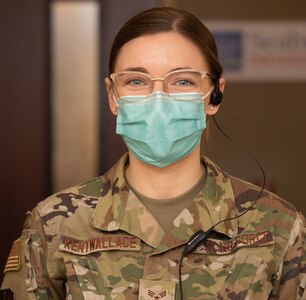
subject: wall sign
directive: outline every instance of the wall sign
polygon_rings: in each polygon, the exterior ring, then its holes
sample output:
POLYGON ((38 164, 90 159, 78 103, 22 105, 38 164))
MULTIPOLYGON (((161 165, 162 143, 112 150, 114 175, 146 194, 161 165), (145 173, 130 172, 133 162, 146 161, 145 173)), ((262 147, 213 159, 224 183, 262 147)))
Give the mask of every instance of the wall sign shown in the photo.
POLYGON ((228 80, 236 81, 306 81, 306 21, 276 21, 204 21, 205 25, 210 29, 215 37, 218 47, 220 59, 224 68, 224 75, 228 80))

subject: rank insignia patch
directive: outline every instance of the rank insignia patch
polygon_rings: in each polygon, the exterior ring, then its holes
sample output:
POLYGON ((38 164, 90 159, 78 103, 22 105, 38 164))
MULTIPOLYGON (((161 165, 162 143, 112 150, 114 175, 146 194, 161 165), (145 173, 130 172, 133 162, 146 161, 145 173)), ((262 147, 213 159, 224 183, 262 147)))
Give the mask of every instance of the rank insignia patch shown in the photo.
POLYGON ((21 267, 20 260, 21 253, 20 244, 20 240, 15 240, 12 247, 8 258, 4 269, 4 273, 11 271, 19 271, 21 267))
POLYGON ((159 300, 163 298, 167 295, 167 292, 165 291, 163 291, 159 293, 158 294, 153 291, 149 289, 148 290, 148 294, 151 298, 155 300, 159 300))
POLYGON ((139 298, 137 299, 142 300, 176 300, 175 295, 176 283, 173 281, 159 281, 143 279, 140 279, 139 298))

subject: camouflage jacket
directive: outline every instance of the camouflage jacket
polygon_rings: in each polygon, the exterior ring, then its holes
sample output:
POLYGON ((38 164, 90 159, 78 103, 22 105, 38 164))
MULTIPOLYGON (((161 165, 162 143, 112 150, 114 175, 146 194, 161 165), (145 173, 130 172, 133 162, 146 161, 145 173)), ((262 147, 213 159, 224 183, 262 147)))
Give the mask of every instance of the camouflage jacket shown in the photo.
MULTIPOLYGON (((184 209, 174 220, 171 228, 165 232, 151 214, 128 187, 124 178, 123 170, 127 160, 126 154, 112 169, 103 176, 53 195, 42 202, 28 215, 21 237, 14 244, 5 269, 5 277, 1 288, 13 288, 18 299, 103 299, 108 300, 135 299, 159 300, 180 299, 179 280, 179 261, 186 243, 194 233, 201 229, 206 231, 220 220, 233 217, 245 211, 258 196, 259 189, 248 183, 228 175, 207 159, 202 159, 208 171, 208 175, 202 190, 190 205, 184 209)), ((305 240, 303 219, 290 204, 265 190, 254 207, 241 217, 223 222, 217 225, 212 235, 192 253, 184 257, 182 263, 181 276, 184 299, 306 299, 305 285, 306 281, 305 240)))

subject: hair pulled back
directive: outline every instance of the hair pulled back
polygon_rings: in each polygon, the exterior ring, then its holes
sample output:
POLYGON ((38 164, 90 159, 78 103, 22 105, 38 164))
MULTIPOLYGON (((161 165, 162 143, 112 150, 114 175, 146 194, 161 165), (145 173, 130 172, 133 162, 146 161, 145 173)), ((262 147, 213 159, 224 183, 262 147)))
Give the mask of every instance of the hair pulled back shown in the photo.
POLYGON ((220 78, 222 73, 222 67, 219 61, 217 49, 215 41, 212 35, 205 25, 197 18, 188 12, 170 7, 157 7, 141 12, 126 22, 117 34, 114 40, 111 50, 109 64, 109 73, 114 72, 116 61, 122 47, 128 42, 138 37, 165 32, 178 32, 198 46, 207 61, 210 70, 209 71, 212 76, 216 78, 220 78))

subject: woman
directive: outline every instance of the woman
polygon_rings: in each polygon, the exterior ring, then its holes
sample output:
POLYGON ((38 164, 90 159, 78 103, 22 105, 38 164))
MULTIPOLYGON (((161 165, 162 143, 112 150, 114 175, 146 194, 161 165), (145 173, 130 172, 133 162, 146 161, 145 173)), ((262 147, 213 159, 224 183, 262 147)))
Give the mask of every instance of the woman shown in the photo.
POLYGON ((255 186, 228 175, 205 157, 200 158, 200 143, 201 135, 206 126, 206 118, 217 113, 224 88, 224 81, 213 37, 204 25, 189 13, 171 8, 156 8, 141 13, 127 22, 115 38, 110 57, 110 76, 105 80, 111 112, 117 117, 117 133, 122 136, 129 150, 112 169, 102 176, 52 196, 39 204, 28 216, 21 238, 14 243, 6 268, 2 289, 13 289, 18 299, 224 299, 302 299, 305 287, 304 228, 302 218, 290 204, 266 191, 262 192, 255 186))

